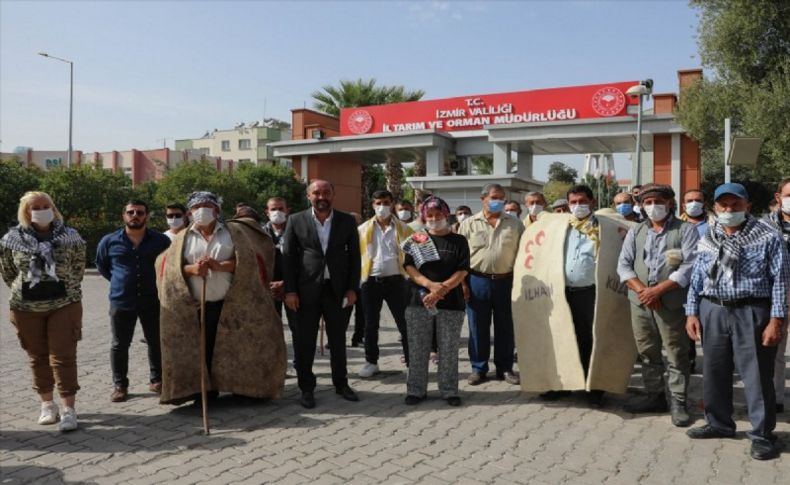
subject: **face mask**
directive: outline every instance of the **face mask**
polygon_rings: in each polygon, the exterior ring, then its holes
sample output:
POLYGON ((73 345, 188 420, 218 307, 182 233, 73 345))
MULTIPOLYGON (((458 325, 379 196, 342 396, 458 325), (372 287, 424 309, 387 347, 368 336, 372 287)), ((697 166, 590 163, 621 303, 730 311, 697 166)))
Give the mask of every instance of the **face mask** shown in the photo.
POLYGON ((701 202, 693 201, 685 204, 686 214, 692 217, 696 217, 700 216, 703 212, 703 205, 701 202))
POLYGON ((412 212, 407 210, 402 210, 397 212, 398 218, 403 221, 408 221, 412 216, 412 212))
POLYGON ((374 206, 374 210, 377 217, 380 218, 386 218, 390 216, 391 212, 391 207, 386 205, 377 205, 379 206, 374 206))
POLYGON ((489 200, 488 202, 488 206, 489 212, 496 214, 500 213, 503 209, 505 204, 505 200, 489 200))
POLYGON ((666 205, 658 204, 653 204, 644 206, 645 211, 649 219, 653 221, 657 222, 661 221, 665 219, 668 213, 666 205))
POLYGON ((528 206, 528 211, 530 215, 534 216, 538 214, 539 212, 543 211, 544 207, 543 205, 535 204, 534 205, 528 206))
POLYGON ((632 204, 626 203, 621 203, 616 205, 616 211, 624 217, 626 217, 632 214, 634 210, 632 204))
POLYGON ((641 206, 638 204, 634 204, 633 210, 638 213, 642 212, 641 211, 641 206))
POLYGON ((182 217, 178 217, 178 218, 167 219, 167 223, 170 228, 176 228, 182 226, 183 222, 183 218, 182 217))
POLYGON ((214 212, 213 208, 206 207, 202 207, 197 209, 192 212, 193 219, 198 226, 206 226, 211 224, 215 219, 214 212))
POLYGON ((464 221, 464 220, 468 218, 468 215, 464 213, 465 214, 460 214, 456 216, 456 218, 459 223, 464 221))
POLYGON ((45 225, 51 223, 54 218, 54 211, 50 208, 46 209, 40 210, 31 210, 31 221, 36 224, 45 225))
POLYGON ((782 200, 782 204, 781 209, 784 214, 786 214, 790 215, 790 197, 784 197, 782 200))
POLYGON ((515 217, 518 217, 518 213, 514 211, 505 211, 505 214, 515 217))
POLYGON ((448 224, 446 219, 440 219, 442 220, 434 221, 430 221, 426 222, 426 226, 428 230, 435 231, 440 231, 446 228, 448 224))
POLYGON ((723 212, 717 214, 717 219, 719 223, 727 227, 736 227, 740 225, 744 222, 745 218, 745 211, 741 211, 739 212, 723 212))
POLYGON ((583 219, 590 214, 590 206, 587 204, 576 204, 570 206, 570 211, 573 216, 578 219, 583 219))
POLYGON ((281 224, 285 222, 286 220, 286 216, 285 212, 281 211, 270 211, 268 215, 270 221, 274 224, 281 224))

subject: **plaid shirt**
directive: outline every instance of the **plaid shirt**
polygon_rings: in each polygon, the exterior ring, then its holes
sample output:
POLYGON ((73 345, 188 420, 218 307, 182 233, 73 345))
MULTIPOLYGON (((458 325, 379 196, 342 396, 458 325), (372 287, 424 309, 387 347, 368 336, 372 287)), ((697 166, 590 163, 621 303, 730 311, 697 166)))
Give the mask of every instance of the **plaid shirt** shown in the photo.
POLYGON ((722 300, 734 300, 746 298, 769 298, 771 302, 771 318, 784 318, 787 312, 787 292, 790 281, 790 262, 785 244, 777 233, 776 236, 758 243, 740 247, 734 281, 721 280, 717 283, 710 282, 708 275, 711 264, 716 260, 716 254, 706 251, 699 251, 692 272, 686 307, 686 316, 699 315, 699 298, 706 296, 722 300))

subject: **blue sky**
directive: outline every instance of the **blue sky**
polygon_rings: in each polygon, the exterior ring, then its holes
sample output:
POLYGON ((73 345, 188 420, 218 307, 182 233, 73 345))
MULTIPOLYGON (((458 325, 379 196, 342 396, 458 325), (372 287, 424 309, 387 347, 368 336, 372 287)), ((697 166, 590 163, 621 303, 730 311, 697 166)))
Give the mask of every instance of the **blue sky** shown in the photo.
MULTIPOLYGON (((67 147, 68 91, 68 65, 35 55, 39 50, 75 61, 74 147, 86 151, 161 147, 163 137, 172 148, 174 138, 200 137, 207 129, 224 128, 267 115, 290 121, 290 109, 310 104, 311 91, 344 78, 375 78, 382 84, 398 84, 425 90, 427 99, 653 77, 656 93, 677 91, 676 69, 699 67, 695 37, 697 14, 682 1, 548 2, 529 1, 377 2, 160 1, 61 2, 0 1, 0 150, 7 152, 20 145, 42 150, 59 150, 67 147)), ((618 176, 628 176, 626 162, 618 160, 618 176)))

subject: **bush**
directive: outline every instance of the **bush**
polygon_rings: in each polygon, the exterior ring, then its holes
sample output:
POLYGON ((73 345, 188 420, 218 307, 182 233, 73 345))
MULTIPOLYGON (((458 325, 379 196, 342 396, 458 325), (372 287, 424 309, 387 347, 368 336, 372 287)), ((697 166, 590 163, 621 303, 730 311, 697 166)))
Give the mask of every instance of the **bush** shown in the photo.
POLYGON ((40 179, 43 175, 42 171, 36 167, 26 167, 17 156, 9 160, 0 160, 0 224, 2 224, 2 233, 4 233, 6 227, 12 226, 17 224, 16 218, 19 204, 19 200, 25 192, 38 189, 40 179))

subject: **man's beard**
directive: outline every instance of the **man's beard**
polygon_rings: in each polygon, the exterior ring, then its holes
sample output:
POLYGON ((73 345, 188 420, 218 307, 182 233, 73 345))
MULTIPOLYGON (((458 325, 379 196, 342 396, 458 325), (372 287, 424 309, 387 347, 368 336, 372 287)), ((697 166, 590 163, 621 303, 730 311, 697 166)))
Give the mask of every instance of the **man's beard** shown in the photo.
POLYGON ((130 221, 126 223, 126 227, 132 229, 139 229, 144 227, 145 225, 145 221, 138 222, 134 222, 130 221))
POLYGON ((328 211, 331 207, 331 205, 329 201, 323 200, 316 200, 312 202, 313 207, 320 212, 328 211))

